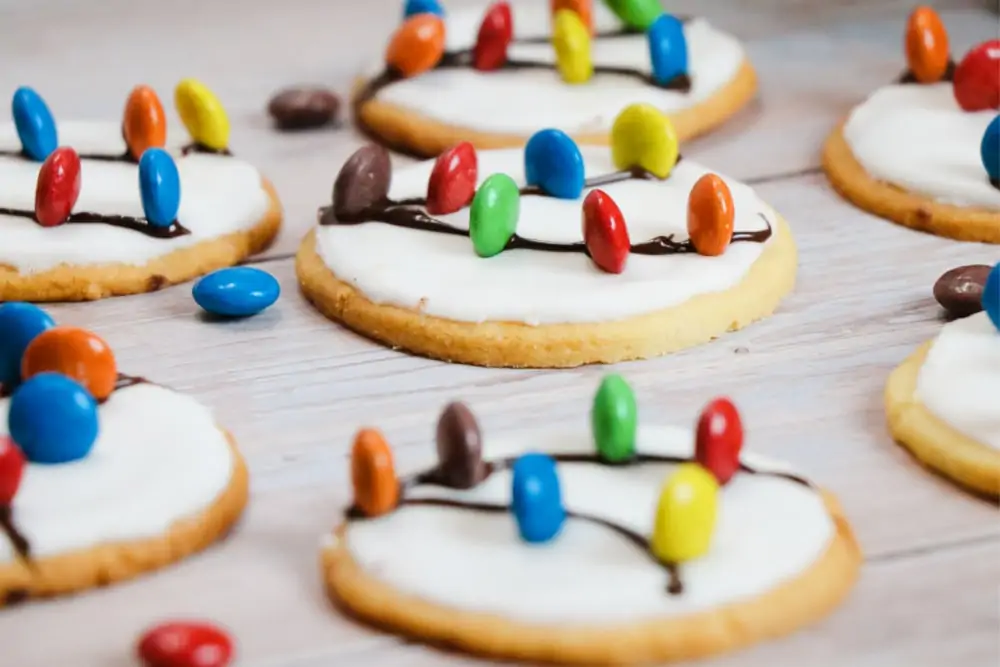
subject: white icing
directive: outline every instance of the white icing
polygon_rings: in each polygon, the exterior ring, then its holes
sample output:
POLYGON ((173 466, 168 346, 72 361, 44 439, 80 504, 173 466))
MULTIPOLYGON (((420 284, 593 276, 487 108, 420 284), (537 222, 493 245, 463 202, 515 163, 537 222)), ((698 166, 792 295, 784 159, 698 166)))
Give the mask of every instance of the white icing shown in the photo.
MULTIPOLYGON (((378 98, 445 123, 496 133, 529 134, 541 128, 556 127, 571 133, 608 131, 620 110, 629 103, 648 102, 667 112, 689 108, 711 97, 733 79, 746 57, 738 40, 711 27, 705 20, 695 19, 685 25, 692 89, 687 93, 658 88, 634 77, 598 73, 584 85, 565 84, 555 70, 528 70, 479 72, 471 68, 437 70, 393 84, 379 92, 378 98)), ((593 65, 626 67, 649 74, 652 68, 645 34, 595 39, 592 43, 593 65)), ((446 22, 446 48, 452 51, 473 47, 485 10, 480 8, 450 10, 446 22)), ((552 35, 547 1, 535 0, 531 3, 512 6, 515 39, 546 37, 552 35)), ((535 44, 512 44, 507 55, 512 59, 555 63, 554 50, 549 43, 535 44)), ((602 3, 594 3, 594 19, 598 30, 614 30, 622 27, 620 21, 602 3)), ((385 67, 381 61, 368 72, 373 77, 385 67)))
POLYGON ((933 343, 919 372, 915 396, 928 410, 959 432, 983 444, 1000 450, 1000 408, 997 401, 1000 396, 1000 335, 984 311, 969 317, 946 324, 933 343))
MULTIPOLYGON (((262 219, 269 207, 269 198, 262 186, 261 175, 253 166, 234 158, 200 154, 181 156, 178 149, 173 151, 181 181, 181 200, 178 219, 192 234, 170 239, 155 238, 135 231, 103 224, 68 224, 53 228, 44 228, 29 218, 0 215, 0 265, 9 265, 24 273, 42 271, 64 264, 78 266, 111 263, 141 265, 175 250, 253 227, 262 219)), ((73 211, 143 217, 138 181, 138 169, 135 163, 82 160, 81 193, 73 211)), ((123 155, 126 148, 119 123, 58 121, 59 145, 73 147, 79 154, 123 155)), ((0 156, 0 208, 33 211, 37 177, 41 164, 18 157, 0 156)), ((0 124, 0 151, 19 151, 21 146, 13 123, 0 124)))
MULTIPOLYGON (((602 272, 583 254, 514 250, 486 259, 476 256, 469 238, 372 223, 318 227, 318 253, 338 277, 356 287, 374 302, 390 304, 460 321, 516 321, 530 324, 607 321, 647 313, 672 306, 699 294, 726 290, 737 284, 760 255, 765 244, 750 242, 733 243, 721 257, 706 257, 693 254, 662 256, 630 255, 624 273, 615 275, 602 272)), ((633 243, 675 233, 680 241, 686 238, 687 197, 694 184, 708 170, 684 158, 666 182, 631 180, 602 187, 621 207, 633 243)), ((582 241, 581 202, 534 196, 522 197, 517 233, 524 238, 562 242, 582 241)), ((777 223, 775 213, 747 186, 726 178, 734 199, 737 231, 755 231, 767 227, 758 214, 764 214, 773 225, 777 223)), ((507 173, 521 185, 525 182, 522 149, 479 152, 479 182, 495 172, 507 173)), ((432 160, 393 171, 391 198, 425 197, 432 160)), ((588 177, 616 172, 607 148, 582 148, 588 177)), ((468 208, 439 218, 459 228, 468 229, 468 208)))
MULTIPOLYGON (((530 545, 520 541, 513 516, 439 507, 405 506, 379 519, 350 522, 345 541, 352 555, 365 570, 400 590, 449 607, 539 622, 590 622, 623 621, 690 613, 760 595, 804 572, 824 554, 834 535, 834 525, 817 490, 780 477, 739 473, 720 492, 717 528, 709 554, 679 567, 685 593, 677 596, 666 594, 667 572, 644 551, 611 530, 577 519, 568 519, 560 535, 545 545, 530 545)), ((623 467, 559 463, 559 471, 564 503, 567 509, 606 519, 649 537, 661 485, 675 465, 657 464, 623 467)), ((590 452, 593 446, 586 430, 563 430, 485 441, 485 459, 514 456, 529 450, 557 453, 590 452)), ((468 492, 422 486, 406 491, 406 497, 452 498, 498 504, 510 504, 510 473, 504 470, 468 492)), ((638 450, 644 453, 690 457, 693 437, 689 429, 654 427, 639 429, 638 450)), ((758 469, 785 470, 756 456, 745 455, 742 460, 758 469)))
POLYGON ((987 126, 995 116, 995 111, 965 112, 956 103, 951 82, 929 85, 891 85, 878 90, 852 112, 844 127, 843 134, 856 159, 872 177, 948 204, 979 207, 1000 211, 1000 191, 991 185, 981 160, 980 148, 987 126))
MULTIPOLYGON (((230 483, 234 462, 226 436, 219 430, 210 411, 190 397, 153 384, 141 384, 114 392, 107 402, 99 406, 100 434, 88 456, 79 461, 58 465, 27 464, 14 504, 14 520, 20 532, 29 540, 33 556, 44 557, 115 542, 157 537, 165 533, 175 522, 205 512, 230 483)), ((16 556, 8 539, 0 533, 0 564, 12 562, 16 556)), ((0 400, 0 435, 6 435, 9 398, 0 400)))

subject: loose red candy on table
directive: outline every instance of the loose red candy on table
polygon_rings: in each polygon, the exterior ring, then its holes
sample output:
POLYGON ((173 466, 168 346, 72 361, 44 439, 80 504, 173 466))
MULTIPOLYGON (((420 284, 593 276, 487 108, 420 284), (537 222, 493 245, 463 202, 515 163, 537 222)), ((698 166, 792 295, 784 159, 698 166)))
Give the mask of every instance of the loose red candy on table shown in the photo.
POLYGON ((441 18, 434 14, 425 13, 415 15, 405 21, 392 38, 386 53, 386 63, 405 77, 416 76, 435 67, 444 53, 445 25, 441 18))
POLYGON ((141 638, 137 648, 138 656, 145 667, 225 667, 230 664, 234 653, 232 640, 227 633, 211 624, 203 622, 169 622, 157 626, 147 631, 141 638))
POLYGON ((689 195, 687 222, 688 234, 695 249, 700 255, 717 256, 724 253, 732 238, 735 218, 735 211, 731 193, 729 188, 722 178, 714 174, 705 174, 696 182, 689 195))
POLYGON ((733 403, 724 397, 713 401, 702 411, 697 425, 695 457, 697 462, 712 473, 721 485, 726 484, 740 468, 740 453, 743 442, 743 429, 739 413, 733 403))
POLYGON ((426 208, 429 214, 436 215, 452 213, 468 205, 474 197, 477 183, 478 163, 476 151, 470 142, 462 142, 443 153, 437 158, 429 180, 426 208))
POLYGON ((0 507, 11 505, 20 485, 26 460, 21 450, 9 436, 0 436, 0 507))
POLYGON ((983 43, 970 50, 955 69, 953 80, 953 89, 956 100, 963 110, 970 112, 994 109, 1000 109, 1000 40, 995 39, 983 43))
POLYGON ((482 71, 489 71, 498 69, 506 62, 509 45, 513 37, 513 22, 511 10, 509 3, 505 1, 492 4, 487 11, 481 24, 473 51, 473 65, 475 69, 482 71))
POLYGON ((45 331, 34 338, 24 352, 21 369, 23 381, 44 372, 55 372, 76 380, 97 400, 106 399, 113 392, 117 377, 117 368, 114 354, 105 341, 92 332, 76 327, 58 326, 45 331))
POLYGON ((907 61, 910 71, 919 83, 933 83, 941 80, 946 72, 950 57, 948 34, 938 14, 929 7, 918 7, 910 15, 906 29, 905 46, 907 61))
POLYGON ((40 168, 36 184, 35 201, 35 216, 38 223, 46 228, 61 225, 68 219, 79 196, 81 187, 81 164, 79 156, 73 148, 61 147, 51 153, 40 168))
POLYGON ((155 91, 150 87, 142 85, 136 87, 127 99, 123 120, 123 133, 131 156, 137 161, 147 149, 153 147, 162 148, 166 142, 167 125, 164 109, 155 91))
POLYGON ((623 272, 630 252, 630 239, 622 212, 612 198, 604 191, 595 189, 588 194, 583 203, 582 215, 583 235, 588 252, 597 266, 606 272, 618 274, 623 272))

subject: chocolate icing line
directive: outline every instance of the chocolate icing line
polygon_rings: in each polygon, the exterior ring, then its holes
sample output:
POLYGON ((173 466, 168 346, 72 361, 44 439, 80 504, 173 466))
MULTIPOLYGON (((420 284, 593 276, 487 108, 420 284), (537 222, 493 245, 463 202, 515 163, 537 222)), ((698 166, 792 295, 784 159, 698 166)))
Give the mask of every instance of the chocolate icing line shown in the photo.
MULTIPOLYGON (((912 84, 923 85, 916 78, 912 71, 907 68, 899 77, 896 81, 897 84, 912 84)), ((946 69, 946 70, 941 79, 937 82, 953 82, 956 64, 950 57, 946 69)))
MULTIPOLYGON (((85 160, 111 162, 121 162, 137 164, 137 160, 133 157, 130 151, 126 148, 124 153, 113 154, 101 153, 89 153, 77 154, 81 161, 85 160)), ((215 149, 198 142, 193 142, 184 146, 180 150, 182 157, 191 154, 207 154, 228 157, 234 156, 228 148, 220 149, 215 149)), ((0 150, 0 156, 7 157, 17 157, 33 161, 22 149, 18 151, 0 150)))
MULTIPOLYGON (((192 233, 176 220, 167 227, 158 227, 151 224, 144 218, 116 215, 106 215, 88 212, 78 212, 70 214, 64 224, 102 224, 132 230, 153 238, 168 239, 187 235, 192 233)), ((0 208, 0 215, 28 218, 35 221, 35 212, 5 208, 0 208)))

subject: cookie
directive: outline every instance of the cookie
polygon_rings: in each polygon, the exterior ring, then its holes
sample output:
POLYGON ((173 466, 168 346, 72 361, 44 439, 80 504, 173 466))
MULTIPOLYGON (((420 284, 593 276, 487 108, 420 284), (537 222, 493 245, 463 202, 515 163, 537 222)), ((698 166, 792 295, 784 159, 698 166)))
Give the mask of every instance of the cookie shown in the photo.
POLYGON ((834 497, 781 465, 741 451, 742 432, 737 411, 727 399, 714 400, 702 415, 696 436, 690 429, 637 423, 634 397, 621 377, 605 378, 595 399, 590 429, 564 425, 518 435, 483 437, 469 408, 455 403, 443 412, 437 430, 438 464, 408 475, 395 475, 391 451, 377 431, 360 431, 351 455, 355 500, 338 527, 323 541, 321 567, 330 595, 341 609, 371 624, 413 638, 475 654, 534 663, 629 665, 698 658, 744 647, 817 621, 840 603, 857 578, 862 555, 834 497))
POLYGON ((936 47, 922 46, 910 54, 909 70, 899 81, 879 89, 853 111, 826 141, 823 153, 823 167, 835 189, 848 200, 867 211, 907 227, 958 240, 1000 243, 1000 122, 996 113, 1000 107, 1000 41, 995 40, 974 47, 958 65, 949 64, 947 38, 937 16, 929 8, 920 8, 912 15, 908 34, 912 40, 930 31, 939 36, 926 41, 936 47), (942 62, 936 70, 925 72, 934 58, 942 62))
POLYGON ((480 9, 455 9, 443 17, 425 13, 409 17, 390 42, 385 60, 373 66, 356 84, 353 95, 355 120, 366 133, 385 145, 416 156, 433 157, 462 140, 482 149, 522 146, 535 131, 551 127, 563 129, 582 144, 607 144, 613 120, 623 105, 644 101, 669 114, 681 138, 690 138, 712 130, 749 103, 757 89, 756 75, 740 42, 701 19, 679 19, 663 13, 654 1, 645 16, 619 16, 600 2, 561 3, 584 9, 584 20, 567 8, 553 15, 547 2, 525 3, 511 7, 505 2, 495 2, 485 13, 480 9))
POLYGON ((140 85, 129 98, 122 122, 55 121, 41 97, 29 89, 19 89, 14 97, 15 122, 0 126, 0 234, 0 301, 76 301, 152 291, 236 264, 269 246, 279 230, 282 214, 275 188, 253 167, 228 152, 228 122, 219 101, 202 85, 187 79, 177 87, 177 105, 192 140, 184 145, 174 140, 166 151, 167 129, 162 107, 153 90, 140 85))

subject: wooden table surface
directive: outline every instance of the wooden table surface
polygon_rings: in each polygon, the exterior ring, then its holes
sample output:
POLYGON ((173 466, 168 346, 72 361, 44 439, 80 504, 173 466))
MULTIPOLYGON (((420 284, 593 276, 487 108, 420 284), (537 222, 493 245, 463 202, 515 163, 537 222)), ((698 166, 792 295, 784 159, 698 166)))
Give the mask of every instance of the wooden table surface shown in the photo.
MULTIPOLYGON (((280 241, 255 264, 279 277, 284 295, 273 309, 246 321, 222 323, 203 320, 186 285, 147 295, 50 308, 60 322, 92 328, 113 344, 121 367, 198 396, 234 431, 251 466, 253 497, 244 521, 228 541, 171 569, 129 583, 54 602, 32 603, 0 612, 0 666, 132 666, 131 645, 142 628, 169 617, 205 617, 230 627, 238 641, 242 667, 418 666, 478 664, 366 629, 339 616, 324 598, 317 565, 318 543, 350 498, 346 461, 352 434, 360 425, 378 425, 394 445, 403 468, 428 457, 436 414, 451 398, 468 401, 490 432, 514 421, 524 428, 564 419, 585 420, 593 390, 606 367, 551 372, 451 366, 390 351, 340 329, 311 310, 298 293, 291 257, 343 161, 363 140, 349 128, 283 136, 270 128, 263 106, 274 89, 295 82, 319 82, 343 91, 360 66, 379 53, 399 14, 399 0, 169 0, 40 1, 0 5, 0 92, 26 83, 37 88, 61 116, 117 118, 133 84, 154 84, 165 97, 179 78, 196 75, 217 91, 231 113, 234 149, 260 166, 276 185, 288 213, 280 241)), ((759 100, 718 133, 685 147, 685 154, 750 182, 791 222, 802 252, 798 288, 774 317, 715 343, 657 360, 619 365, 636 389, 643 413, 684 424, 714 395, 732 395, 745 414, 750 447, 788 460, 839 495, 867 555, 863 577, 846 604, 824 622, 782 640, 701 664, 731 667, 991 667, 1000 663, 1000 518, 995 505, 970 497, 917 466, 887 435, 882 407, 882 388, 888 372, 941 325, 930 287, 941 272, 959 264, 998 261, 999 248, 952 242, 908 231, 864 214, 839 200, 818 171, 820 142, 834 123, 871 90, 900 73, 902 28, 911 3, 781 0, 736 3, 689 0, 672 4, 678 12, 696 9, 743 38, 762 78, 759 100)), ((998 32, 997 18, 977 0, 940 3, 957 54, 998 32)))

